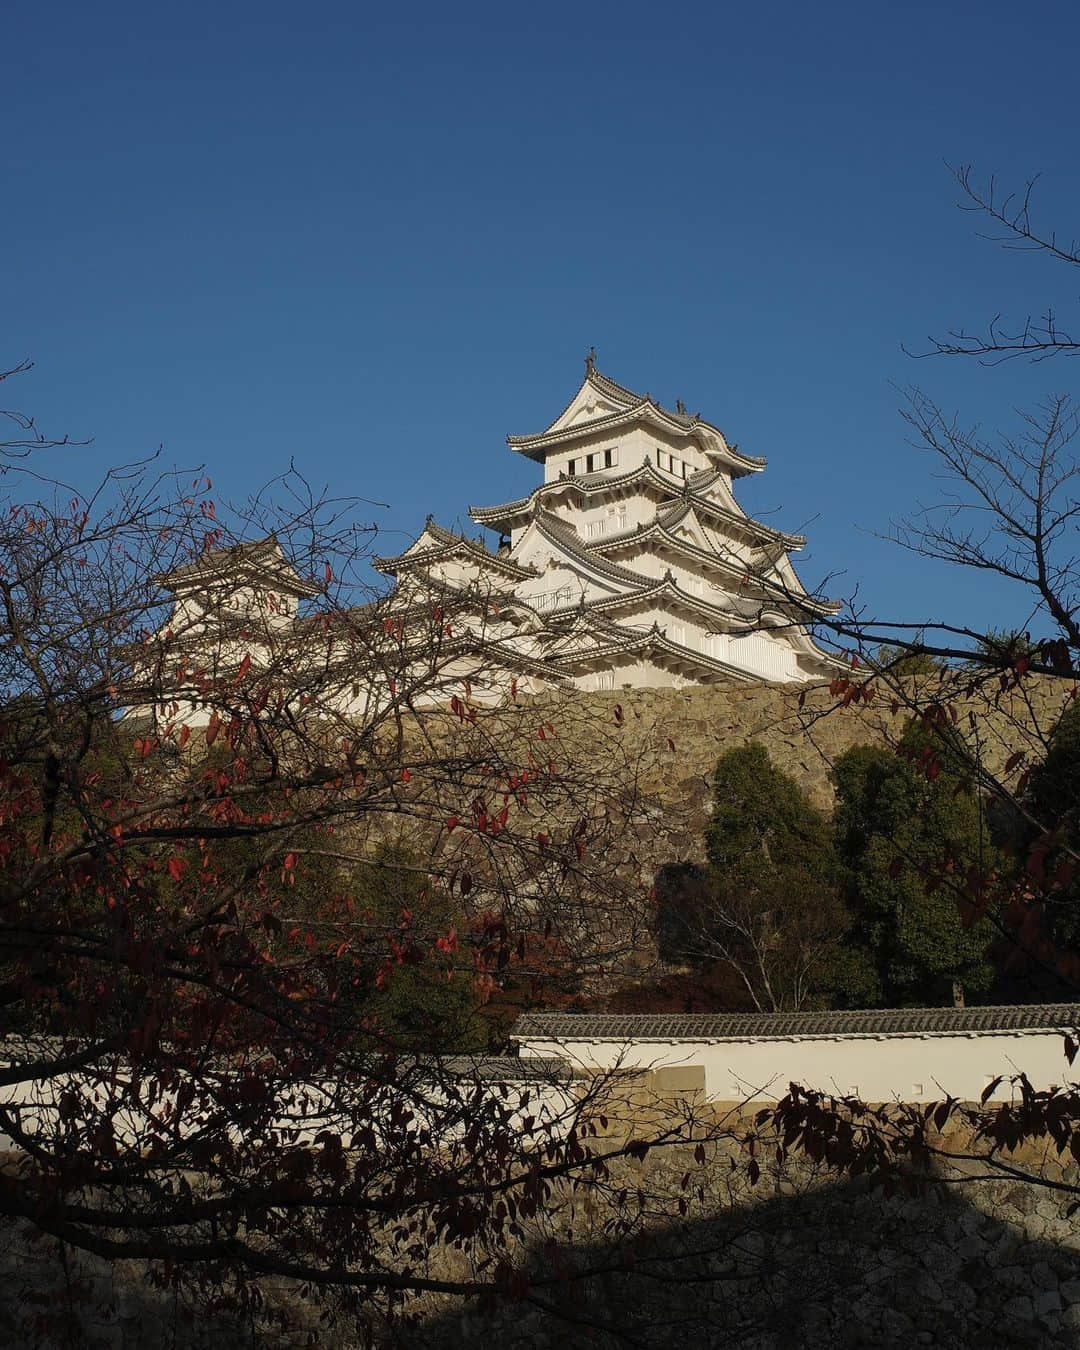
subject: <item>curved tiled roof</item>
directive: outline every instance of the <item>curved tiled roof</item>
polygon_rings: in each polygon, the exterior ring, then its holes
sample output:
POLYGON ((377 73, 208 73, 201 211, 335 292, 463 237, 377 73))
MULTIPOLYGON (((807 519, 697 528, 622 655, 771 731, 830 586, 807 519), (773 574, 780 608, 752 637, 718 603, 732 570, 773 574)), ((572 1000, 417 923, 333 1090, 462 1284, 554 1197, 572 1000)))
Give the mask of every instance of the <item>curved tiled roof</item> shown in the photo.
POLYGON ((731 574, 755 581, 779 599, 825 613, 836 612, 840 607, 839 602, 816 598, 803 591, 801 595, 794 597, 780 585, 766 577, 729 562, 716 553, 707 551, 669 532, 658 518, 650 525, 639 531, 628 531, 616 536, 603 538, 590 545, 590 550, 602 552, 632 544, 639 544, 651 539, 659 539, 666 543, 677 553, 681 551, 731 574))
POLYGON ((692 508, 743 531, 760 541, 767 541, 791 549, 801 549, 806 543, 806 537, 777 530, 748 516, 737 513, 719 505, 697 491, 691 490, 682 496, 681 500, 658 513, 658 517, 666 527, 675 524, 692 508))
POLYGON ((755 625, 741 616, 733 614, 703 597, 695 596, 681 589, 669 573, 648 586, 639 590, 608 597, 603 597, 586 602, 585 607, 588 611, 602 613, 610 609, 618 609, 634 603, 647 601, 662 595, 668 595, 674 600, 684 603, 687 607, 712 617, 725 620, 734 625, 755 631, 755 625))
POLYGON ((448 530, 437 525, 430 516, 426 522, 424 532, 436 540, 436 546, 412 552, 406 551, 397 555, 374 557, 371 562, 378 571, 392 573, 401 566, 425 565, 463 549, 486 566, 500 570, 520 580, 533 575, 531 570, 523 567, 507 558, 492 554, 482 542, 448 530))
POLYGON ((575 491, 582 497, 597 496, 642 482, 655 486, 662 497, 671 499, 671 505, 664 510, 684 513, 687 505, 692 504, 704 512, 760 540, 774 541, 792 549, 802 548, 807 543, 804 536, 779 531, 740 512, 733 511, 704 495, 704 490, 720 476, 720 470, 703 470, 685 480, 669 481, 649 460, 619 475, 594 474, 560 478, 540 485, 526 497, 488 507, 469 507, 469 516, 481 525, 495 525, 519 515, 528 515, 537 508, 536 503, 545 496, 569 490, 575 491))
POLYGON ((651 579, 594 554, 591 547, 587 546, 575 530, 550 513, 538 509, 534 519, 537 529, 554 543, 584 565, 615 581, 638 588, 651 584, 651 579))
POLYGON ((670 656, 681 662, 744 682, 760 681, 760 676, 743 668, 717 659, 697 650, 673 642, 657 627, 647 630, 609 623, 605 625, 611 636, 611 642, 599 642, 594 648, 573 651, 565 654, 553 653, 550 658, 553 663, 570 667, 576 664, 585 664, 610 654, 644 651, 657 652, 670 656))
POLYGON ((255 579, 301 598, 311 598, 321 593, 322 587, 300 578, 283 552, 275 535, 271 534, 264 539, 241 543, 205 552, 191 562, 159 576, 156 581, 172 592, 213 582, 228 584, 236 583, 242 576, 255 579))
MULTIPOLYGON (((701 424, 719 433, 727 445, 727 439, 721 429, 711 424, 706 423, 697 415, 691 415, 664 407, 647 392, 643 394, 629 389, 597 370, 594 361, 591 357, 586 363, 585 382, 589 384, 598 392, 616 401, 628 405, 649 402, 672 420, 678 422, 688 428, 701 424)), ((569 410, 580 391, 580 387, 553 421, 557 422, 569 410)))
MULTIPOLYGON (((534 509, 537 499, 558 491, 575 490, 582 496, 598 495, 626 486, 631 486, 643 479, 647 479, 659 489, 664 496, 675 497, 679 494, 679 486, 665 479, 650 461, 646 461, 621 474, 593 474, 562 477, 539 485, 528 496, 488 507, 469 507, 469 515, 480 524, 502 519, 534 509)), ((718 474, 719 470, 706 470, 711 482, 718 474)))
MULTIPOLYGON (((641 394, 631 390, 599 372, 596 368, 594 357, 586 359, 585 379, 550 425, 548 430, 569 411, 584 384, 589 384, 598 392, 625 405, 636 404, 651 399, 649 393, 641 394)), ((673 418, 685 416, 676 412, 670 414, 673 418)), ((688 423, 694 419, 686 418, 688 423)))
POLYGON ((543 452, 551 446, 618 427, 640 416, 687 437, 692 437, 700 429, 713 433, 720 438, 724 449, 720 451, 711 450, 706 453, 722 455, 734 471, 740 474, 760 472, 767 464, 763 457, 748 456, 728 445, 720 429, 700 420, 688 419, 663 409, 649 399, 644 400, 610 414, 573 424, 567 427, 521 436, 507 436, 507 443, 514 449, 533 458, 543 458, 543 452))
POLYGON ((1080 1003, 952 1008, 923 1008, 782 1013, 652 1014, 606 1015, 529 1013, 518 1019, 511 1032, 514 1039, 613 1040, 720 1040, 765 1037, 928 1035, 1047 1030, 1070 1030, 1080 1025, 1080 1003))

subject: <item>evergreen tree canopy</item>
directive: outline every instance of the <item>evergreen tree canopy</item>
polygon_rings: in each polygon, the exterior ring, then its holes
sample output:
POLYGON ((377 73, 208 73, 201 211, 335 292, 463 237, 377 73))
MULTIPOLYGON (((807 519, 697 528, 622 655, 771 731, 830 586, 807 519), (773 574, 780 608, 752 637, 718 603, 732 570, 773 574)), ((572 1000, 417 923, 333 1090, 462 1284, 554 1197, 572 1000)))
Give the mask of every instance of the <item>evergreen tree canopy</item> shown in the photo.
POLYGON ((1024 804, 1039 828, 1029 831, 1026 841, 1031 866, 1046 878, 1046 900, 1051 939, 1060 947, 1072 951, 1080 947, 1080 868, 1076 860, 1080 850, 1080 705, 1074 700, 1060 718, 1051 734, 1045 759, 1031 771, 1024 804))
POLYGON ((979 800, 967 780, 962 746, 952 734, 913 723, 897 750, 866 746, 853 748, 838 759, 833 773, 837 794, 835 825, 839 859, 845 875, 844 894, 855 925, 853 935, 872 952, 886 1002, 904 1004, 948 1002, 954 982, 975 993, 988 989, 994 973, 986 954, 994 934, 985 918, 965 927, 957 896, 978 894, 1000 862, 985 829, 979 800))
POLYGON ((807 799, 793 778, 774 765, 763 745, 751 744, 722 754, 715 773, 713 814, 706 831, 707 869, 679 865, 663 869, 658 878, 658 927, 662 954, 707 969, 718 963, 737 975, 753 1006, 770 1011, 840 1001, 865 1002, 870 995, 868 964, 845 942, 849 920, 837 892, 835 859, 829 822, 807 799))

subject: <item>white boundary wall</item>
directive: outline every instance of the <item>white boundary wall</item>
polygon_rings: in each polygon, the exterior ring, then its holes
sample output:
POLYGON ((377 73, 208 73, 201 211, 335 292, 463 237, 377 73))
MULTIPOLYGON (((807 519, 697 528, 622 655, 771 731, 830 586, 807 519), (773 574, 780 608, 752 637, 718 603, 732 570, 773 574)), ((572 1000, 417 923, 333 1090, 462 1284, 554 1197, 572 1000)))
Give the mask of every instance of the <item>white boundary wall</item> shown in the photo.
MULTIPOLYGON (((853 1094, 869 1102, 938 1100, 947 1094, 962 1100, 978 1100, 992 1079, 1025 1073, 1035 1088, 1045 1089, 1074 1079, 1064 1053, 1064 1031, 1044 1029, 947 1033, 681 1039, 562 1038, 525 1035, 518 1039, 521 1057, 558 1057, 583 1070, 704 1068, 706 1098, 730 1103, 753 1095, 768 1102, 784 1096, 791 1082, 832 1093, 853 1094)), ((994 1095, 996 1100, 1005 1099, 1011 1091, 1007 1082, 994 1095)))

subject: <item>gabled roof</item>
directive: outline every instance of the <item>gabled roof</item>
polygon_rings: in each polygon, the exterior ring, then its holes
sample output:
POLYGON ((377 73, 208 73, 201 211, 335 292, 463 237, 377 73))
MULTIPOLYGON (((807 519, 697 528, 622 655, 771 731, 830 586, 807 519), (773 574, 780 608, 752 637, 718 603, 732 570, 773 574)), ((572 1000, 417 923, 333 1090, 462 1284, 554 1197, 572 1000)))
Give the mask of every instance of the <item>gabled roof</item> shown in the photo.
POLYGON ((517 580, 533 575, 530 569, 522 567, 508 558, 491 553, 481 541, 439 527, 429 515, 423 532, 409 548, 397 555, 373 558, 373 564, 378 571, 395 576, 398 571, 419 567, 426 567, 444 558, 464 555, 480 566, 517 580))
MULTIPOLYGON (((543 497, 563 492, 576 492, 581 499, 596 496, 603 497, 627 487, 633 487, 646 483, 656 488, 661 497, 677 497, 681 486, 663 475, 651 462, 645 462, 621 474, 597 474, 566 476, 541 484, 525 497, 488 507, 469 507, 469 516, 478 523, 491 527, 519 516, 531 514, 543 497)), ((719 470, 705 471, 711 481, 718 476, 719 470)))
POLYGON ((570 492, 585 500, 591 497, 603 498, 628 488, 643 487, 653 488, 661 501, 670 500, 673 510, 685 503, 691 503, 714 518, 755 538, 780 543, 786 548, 795 549, 803 547, 806 541, 803 536, 780 531, 715 501, 706 491, 722 476, 718 469, 700 471, 685 480, 674 480, 660 470, 649 460, 622 474, 595 474, 559 478, 540 485, 525 497, 489 507, 469 507, 469 514, 477 523, 493 529, 517 519, 531 516, 545 497, 570 492))
POLYGON ((651 583, 651 579, 599 556, 581 538, 577 531, 548 512, 539 509, 535 515, 533 523, 538 532, 550 542, 582 566, 619 584, 638 589, 651 583))
POLYGON ((767 1037, 923 1035, 1023 1031, 1068 1031, 1080 1026, 1080 1004, 1054 1004, 948 1008, 919 1008, 781 1013, 656 1014, 609 1015, 528 1013, 517 1020, 510 1034, 516 1040, 560 1039, 565 1040, 727 1040, 767 1037))
POLYGON ((658 513, 658 518, 665 527, 670 528, 680 522, 690 510, 710 516, 716 520, 740 530, 761 542, 765 541, 795 550, 803 548, 806 543, 805 536, 779 531, 743 514, 734 512, 714 502, 706 495, 697 490, 689 490, 669 507, 658 513))
POLYGON ((247 584, 269 586, 298 598, 308 598, 321 594, 321 588, 313 582, 302 580, 286 557, 275 535, 271 534, 262 540, 247 542, 205 552, 192 562, 161 575, 158 579, 164 587, 175 594, 213 586, 238 587, 247 584))
POLYGON ((793 594, 780 584, 757 572, 723 558, 715 552, 702 549, 670 532, 659 518, 643 529, 601 538, 588 544, 590 552, 604 553, 633 545, 637 547, 647 543, 664 543, 675 553, 703 562, 743 582, 754 582, 776 599, 820 613, 835 613, 840 607, 839 602, 815 598, 800 588, 801 593, 793 594))
POLYGON ((734 614, 702 597, 693 595, 679 587, 670 570, 665 576, 638 590, 585 602, 585 609, 592 612, 605 613, 626 608, 638 603, 665 598, 682 605, 708 618, 723 621, 727 627, 756 631, 755 625, 741 616, 734 614))
POLYGON ((695 667, 700 671, 742 682, 758 682, 762 677, 741 667, 725 662, 694 649, 674 642, 656 625, 647 630, 611 623, 598 626, 596 647, 561 654, 554 651, 549 659, 555 664, 570 668, 589 665, 597 660, 620 654, 642 654, 663 657, 681 664, 695 667))
POLYGON ((543 460, 551 447, 640 420, 674 435, 698 440, 705 452, 723 461, 735 476, 760 471, 765 465, 765 459, 745 455, 728 442, 721 429, 697 416, 665 408, 648 395, 637 394, 598 372, 591 358, 587 361, 584 381, 562 412, 545 431, 529 435, 506 437, 510 447, 531 458, 543 460), (563 419, 586 389, 591 389, 616 410, 609 413, 562 425, 563 419))

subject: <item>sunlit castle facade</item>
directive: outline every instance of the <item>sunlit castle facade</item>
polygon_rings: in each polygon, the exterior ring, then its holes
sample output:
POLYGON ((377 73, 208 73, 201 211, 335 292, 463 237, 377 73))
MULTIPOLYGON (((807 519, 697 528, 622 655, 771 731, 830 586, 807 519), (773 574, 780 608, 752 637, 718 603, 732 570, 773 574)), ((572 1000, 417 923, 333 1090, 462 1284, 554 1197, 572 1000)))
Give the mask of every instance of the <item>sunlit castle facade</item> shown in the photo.
POLYGON ((600 374, 590 354, 581 385, 558 417, 542 432, 507 437, 510 448, 542 466, 542 481, 526 498, 470 509, 471 518, 500 537, 495 549, 438 527, 431 518, 420 536, 404 554, 379 560, 381 570, 395 577, 402 601, 421 588, 482 588, 496 603, 498 648, 511 665, 515 652, 528 667, 529 684, 568 684, 587 689, 666 687, 733 681, 807 682, 829 674, 833 663, 812 641, 805 623, 836 610, 837 605, 806 594, 788 556, 806 542, 747 517, 732 493, 735 479, 764 470, 765 460, 745 455, 714 425, 678 406, 674 412, 600 374))

